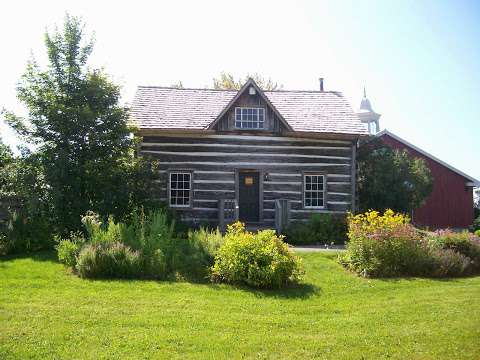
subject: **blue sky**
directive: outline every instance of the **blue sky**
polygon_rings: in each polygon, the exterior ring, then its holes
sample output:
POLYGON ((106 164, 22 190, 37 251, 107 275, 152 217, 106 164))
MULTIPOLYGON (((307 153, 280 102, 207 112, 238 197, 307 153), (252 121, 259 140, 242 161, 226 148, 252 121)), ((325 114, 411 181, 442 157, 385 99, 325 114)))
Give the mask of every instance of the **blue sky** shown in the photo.
MULTIPOLYGON (((45 60, 43 34, 46 28, 52 29, 55 23, 60 25, 66 12, 84 17, 89 31, 95 31, 96 45, 91 60, 91 66, 103 66, 123 87, 123 102, 131 101, 137 85, 169 85, 181 79, 185 87, 205 87, 221 71, 228 71, 238 76, 254 72, 261 73, 283 84, 286 89, 318 89, 318 77, 325 77, 325 89, 343 91, 354 107, 358 108, 364 84, 375 111, 382 114, 380 125, 475 178, 480 179, 480 1, 346 1, 140 1, 130 2, 70 1, 52 1, 30 2, 18 0, 4 5, 0 30, 4 52, 0 59, 0 106, 21 113, 25 111, 15 98, 15 86, 31 53, 41 62, 45 60)), ((17 144, 15 139, 2 123, 0 128, 2 139, 13 145, 17 144)))

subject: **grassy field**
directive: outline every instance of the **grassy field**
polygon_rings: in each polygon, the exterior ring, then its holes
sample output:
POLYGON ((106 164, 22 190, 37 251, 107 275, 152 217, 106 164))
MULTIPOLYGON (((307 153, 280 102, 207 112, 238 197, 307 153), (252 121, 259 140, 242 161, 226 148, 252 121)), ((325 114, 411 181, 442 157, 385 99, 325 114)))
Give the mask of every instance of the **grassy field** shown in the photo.
POLYGON ((480 277, 449 280, 410 279, 394 280, 366 280, 345 272, 335 261, 336 254, 318 253, 302 254, 307 275, 303 286, 282 291, 258 291, 217 285, 144 281, 88 281, 77 278, 56 262, 53 254, 47 253, 32 257, 0 259, 0 358, 40 358, 44 359, 99 358, 187 358, 210 359, 228 358, 291 359, 374 359, 385 358, 408 359, 480 359, 480 277))

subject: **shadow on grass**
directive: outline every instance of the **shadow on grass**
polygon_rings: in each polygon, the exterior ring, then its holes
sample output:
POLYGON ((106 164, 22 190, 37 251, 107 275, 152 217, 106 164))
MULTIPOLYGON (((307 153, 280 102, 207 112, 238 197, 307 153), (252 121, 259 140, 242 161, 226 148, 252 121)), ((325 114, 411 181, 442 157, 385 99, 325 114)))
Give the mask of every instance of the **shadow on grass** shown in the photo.
POLYGON ((321 288, 312 284, 306 283, 301 283, 299 284, 291 285, 284 288, 278 289, 259 289, 250 287, 243 285, 214 284, 207 284, 210 288, 218 290, 224 290, 228 288, 235 290, 240 290, 244 292, 253 294, 255 297, 262 298, 294 299, 307 299, 314 295, 318 295, 322 292, 321 288))
POLYGON ((459 282, 460 280, 475 277, 480 275, 477 274, 469 274, 471 275, 466 275, 454 277, 439 277, 417 276, 406 276, 402 277, 382 278, 367 278, 381 282, 389 283, 393 283, 401 281, 410 281, 425 280, 437 282, 459 282))
POLYGON ((32 259, 33 261, 46 262, 58 262, 57 259, 55 251, 51 250, 52 251, 42 251, 26 253, 15 254, 0 256, 0 265, 5 262, 13 260, 22 259, 32 259))
POLYGON ((245 291, 252 293, 257 297, 261 298, 266 297, 278 298, 293 299, 307 299, 314 295, 318 295, 322 292, 321 288, 312 284, 305 283, 303 284, 292 285, 282 289, 262 289, 244 288, 245 291))
POLYGON ((281 289, 260 289, 249 287, 245 285, 237 285, 217 283, 211 283, 208 279, 190 278, 183 277, 179 279, 169 275, 167 278, 160 280, 161 279, 138 278, 117 278, 109 277, 87 278, 83 278, 84 281, 91 282, 107 282, 128 283, 151 282, 168 285, 181 284, 188 284, 208 287, 213 290, 223 291, 224 290, 239 290, 246 293, 250 293, 259 298, 305 299, 307 299, 314 295, 321 294, 322 291, 320 287, 307 283, 294 284, 281 289))

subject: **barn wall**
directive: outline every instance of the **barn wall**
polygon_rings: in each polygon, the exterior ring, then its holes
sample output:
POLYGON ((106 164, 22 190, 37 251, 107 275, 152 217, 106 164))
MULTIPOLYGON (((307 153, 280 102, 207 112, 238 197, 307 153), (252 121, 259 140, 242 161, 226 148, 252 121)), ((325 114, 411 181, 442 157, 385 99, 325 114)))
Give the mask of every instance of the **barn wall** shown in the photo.
POLYGON ((321 212, 344 213, 352 207, 352 145, 351 141, 307 139, 274 136, 210 135, 191 135, 171 134, 159 136, 145 136, 141 145, 141 154, 153 156, 160 164, 160 179, 157 187, 153 192, 154 196, 167 202, 168 170, 178 169, 193 171, 193 205, 190 209, 178 209, 185 219, 198 223, 207 222, 215 224, 218 218, 218 199, 236 199, 236 171, 240 169, 259 170, 261 185, 263 189, 263 210, 260 216, 264 224, 273 226, 274 222, 275 199, 291 199, 291 218, 295 220, 305 219, 318 210, 303 209, 302 199, 302 171, 324 172, 327 177, 327 208, 321 212))
POLYGON ((421 208, 414 210, 413 221, 418 224, 432 228, 465 228, 470 226, 473 222, 474 217, 473 202, 473 188, 465 186, 469 180, 444 166, 393 138, 386 134, 381 137, 384 142, 396 149, 405 149, 414 156, 425 160, 428 167, 430 168, 433 179, 433 191, 421 208))

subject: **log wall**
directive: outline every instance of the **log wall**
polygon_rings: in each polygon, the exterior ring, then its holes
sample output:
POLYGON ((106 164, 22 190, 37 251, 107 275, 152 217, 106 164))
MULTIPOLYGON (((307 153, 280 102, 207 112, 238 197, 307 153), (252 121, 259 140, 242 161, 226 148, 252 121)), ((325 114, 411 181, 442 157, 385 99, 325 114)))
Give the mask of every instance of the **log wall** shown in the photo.
POLYGON ((151 156, 159 162, 160 170, 160 177, 157 188, 153 191, 154 196, 168 202, 168 173, 172 170, 182 170, 191 171, 193 175, 192 188, 193 199, 191 207, 178 209, 185 220, 197 223, 216 223, 218 218, 218 199, 238 199, 238 188, 236 184, 239 169, 256 170, 260 171, 261 221, 264 225, 273 226, 275 215, 275 199, 289 199, 291 206, 290 219, 295 220, 307 219, 313 212, 324 212, 343 213, 352 208, 352 194, 354 187, 352 183, 354 148, 351 141, 343 140, 297 138, 277 136, 220 134, 214 135, 196 135, 166 134, 157 136, 144 136, 140 150, 142 154, 151 156), (326 194, 326 208, 322 210, 307 209, 303 208, 303 172, 312 172, 325 174, 327 179, 326 194))

